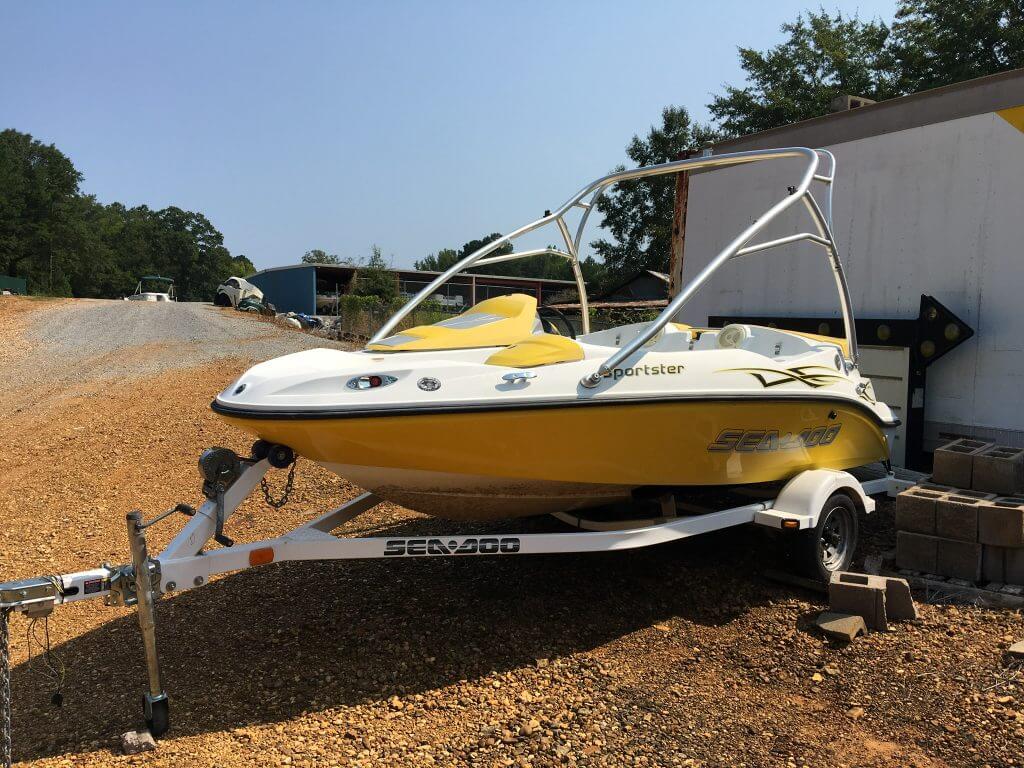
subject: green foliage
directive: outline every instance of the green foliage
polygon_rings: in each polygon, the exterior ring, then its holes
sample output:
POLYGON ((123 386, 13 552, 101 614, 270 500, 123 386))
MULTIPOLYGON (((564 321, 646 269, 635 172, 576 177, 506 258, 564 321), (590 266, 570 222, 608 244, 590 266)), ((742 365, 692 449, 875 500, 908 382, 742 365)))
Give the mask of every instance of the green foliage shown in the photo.
POLYGON ((245 276, 256 270, 245 256, 232 257, 223 243, 223 236, 203 214, 170 207, 156 212, 144 206, 129 209, 119 203, 104 205, 79 190, 81 177, 70 160, 52 145, 46 146, 29 135, 10 129, 0 132, 0 273, 26 278, 32 293, 82 297, 117 298, 131 292, 142 274, 159 274, 174 278, 179 297, 185 300, 210 300, 218 284, 231 275, 245 276))
POLYGON ((899 62, 900 92, 910 93, 1024 66, 1024 4, 1019 0, 900 0, 893 29, 892 52, 899 62))
MULTIPOLYGON (((672 174, 618 184, 598 200, 597 208, 603 215, 601 226, 613 236, 614 243, 600 238, 590 244, 603 260, 607 280, 617 279, 644 269, 667 271, 671 253, 672 225, 676 176, 672 174)), ((709 127, 692 123, 686 108, 670 106, 663 109, 661 126, 651 128, 645 138, 635 135, 625 151, 636 166, 648 166, 679 159, 686 151, 695 149, 713 139, 715 135, 709 127)), ((615 171, 624 170, 620 165, 615 171)))
POLYGON ((355 286, 352 292, 357 296, 372 296, 377 297, 384 301, 390 301, 398 297, 398 288, 397 277, 382 256, 381 250, 376 244, 371 247, 371 254, 365 265, 359 267, 355 279, 355 286))
POLYGON ((799 16, 795 22, 781 25, 788 38, 783 43, 763 52, 747 48, 739 48, 740 61, 749 84, 742 89, 728 86, 724 95, 716 97, 708 107, 724 132, 731 135, 743 135, 829 113, 831 100, 842 92, 879 100, 898 95, 892 55, 887 46, 890 34, 888 27, 880 21, 864 22, 857 17, 847 18, 838 12, 833 17, 823 11, 799 16))
MULTIPOLYGON (((473 268, 467 271, 471 273, 559 280, 573 280, 574 276, 570 264, 563 256, 541 255, 473 268)), ((414 267, 419 270, 443 272, 462 259, 488 244, 503 236, 499 233, 492 233, 483 238, 472 240, 464 244, 458 251, 447 248, 414 263, 414 267)), ((580 262, 584 280, 588 285, 601 283, 604 279, 605 267, 603 263, 590 256, 580 262)), ((506 255, 513 252, 515 246, 511 243, 505 243, 488 256, 506 255)))
POLYGON ((321 249, 313 249, 305 253, 301 259, 302 263, 324 264, 335 265, 345 265, 352 266, 351 260, 343 259, 335 254, 329 254, 321 249))
POLYGON ((844 93, 882 100, 1024 66, 1024 7, 1019 0, 898 0, 896 20, 891 29, 882 22, 843 17, 842 13, 810 12, 781 27, 787 38, 781 44, 762 52, 740 47, 740 60, 748 82, 744 88, 729 86, 707 106, 726 135, 750 134, 829 113, 831 99, 844 93))

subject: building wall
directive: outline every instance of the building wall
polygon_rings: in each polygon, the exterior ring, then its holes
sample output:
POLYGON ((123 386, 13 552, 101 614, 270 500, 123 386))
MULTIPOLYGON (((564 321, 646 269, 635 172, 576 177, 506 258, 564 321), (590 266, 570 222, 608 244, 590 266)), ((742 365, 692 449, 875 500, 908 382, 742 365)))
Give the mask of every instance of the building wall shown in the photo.
POLYGON ((246 278, 263 291, 265 300, 274 305, 279 312, 287 312, 291 311, 309 314, 315 314, 316 275, 314 266, 309 265, 269 271, 246 278))
MULTIPOLYGON (((1024 415, 1020 385, 1024 372, 1024 134, 997 113, 986 113, 828 146, 837 157, 838 175, 834 191, 834 229, 849 282, 856 315, 916 318, 921 293, 932 294, 974 329, 978 335, 929 367, 925 434, 959 430, 1024 445, 1024 415)), ((806 244, 760 254, 726 265, 681 313, 684 322, 705 323, 709 314, 838 315, 835 287, 821 250, 806 244)), ((797 166, 788 161, 696 174, 691 178, 683 282, 691 278, 738 232, 785 194, 787 185, 796 183, 797 166)), ((757 239, 812 229, 802 209, 757 239)))

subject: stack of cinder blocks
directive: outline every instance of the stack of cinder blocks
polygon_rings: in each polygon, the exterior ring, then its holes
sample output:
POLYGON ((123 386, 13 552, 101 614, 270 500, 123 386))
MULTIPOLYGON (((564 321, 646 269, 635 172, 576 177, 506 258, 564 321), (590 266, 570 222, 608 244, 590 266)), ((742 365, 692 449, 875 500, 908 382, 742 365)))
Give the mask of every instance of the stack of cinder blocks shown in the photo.
POLYGON ((901 493, 897 500, 896 522, 897 536, 897 566, 904 569, 977 583, 1024 585, 1024 449, 1010 448, 976 440, 960 439, 935 451, 932 481, 920 484, 901 493))

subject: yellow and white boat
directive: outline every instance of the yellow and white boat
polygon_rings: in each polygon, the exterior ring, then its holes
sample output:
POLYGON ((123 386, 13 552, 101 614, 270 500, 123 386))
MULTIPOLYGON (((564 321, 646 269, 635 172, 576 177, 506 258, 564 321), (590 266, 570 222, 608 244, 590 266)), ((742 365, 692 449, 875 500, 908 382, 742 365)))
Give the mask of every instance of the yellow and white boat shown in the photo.
POLYGON ((830 206, 820 207, 809 189, 814 182, 831 187, 835 161, 826 151, 795 148, 699 158, 612 174, 588 185, 559 209, 468 256, 439 277, 389 321, 362 351, 318 349, 282 357, 254 366, 214 400, 213 409, 230 422, 268 442, 284 446, 390 501, 438 517, 464 521, 570 511, 628 499, 636 490, 651 487, 723 486, 781 481, 813 468, 846 469, 889 459, 885 430, 898 424, 887 406, 875 400, 870 381, 860 375, 849 295, 831 231, 830 206), (799 185, 720 252, 651 322, 589 332, 586 296, 578 266, 580 239, 596 198, 612 184, 659 174, 782 159, 807 160, 799 185), (671 321, 682 306, 726 260, 800 242, 822 245, 835 275, 847 337, 840 339, 734 324, 722 329, 694 328, 671 321), (583 333, 560 335, 532 296, 511 295, 485 300, 459 316, 437 324, 395 331, 410 311, 456 274, 467 268, 542 253, 562 255, 573 265, 581 293, 583 333), (815 229, 749 244, 768 223, 797 202, 803 202, 815 229), (488 257, 498 247, 545 225, 557 226, 566 250, 549 248, 488 257), (566 216, 582 210, 575 237, 571 235, 566 216))

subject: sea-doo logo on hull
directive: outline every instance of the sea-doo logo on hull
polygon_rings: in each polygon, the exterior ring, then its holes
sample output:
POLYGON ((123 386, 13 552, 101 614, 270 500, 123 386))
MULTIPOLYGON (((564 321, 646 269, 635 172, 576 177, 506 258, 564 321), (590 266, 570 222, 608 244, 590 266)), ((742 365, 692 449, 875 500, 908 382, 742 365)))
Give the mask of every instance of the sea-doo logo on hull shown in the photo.
POLYGON ((794 433, 781 433, 777 430, 749 430, 727 429, 722 431, 716 440, 708 446, 707 450, 713 452, 762 452, 826 446, 833 443, 841 430, 841 423, 829 426, 815 427, 804 430, 798 434, 794 433))
POLYGON ((521 540, 517 537, 468 537, 457 539, 442 539, 438 538, 420 539, 392 539, 385 542, 384 556, 441 556, 487 554, 512 554, 520 552, 521 540))

